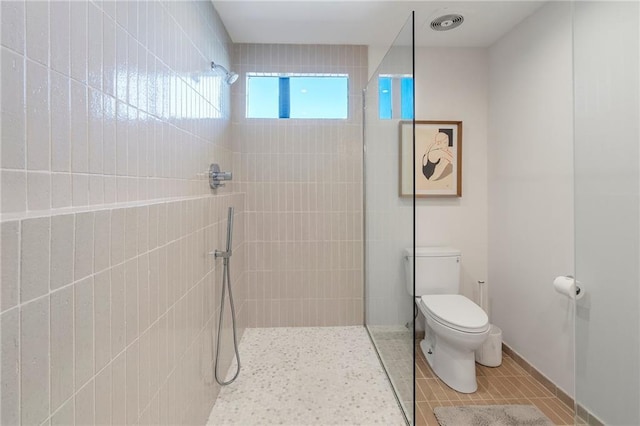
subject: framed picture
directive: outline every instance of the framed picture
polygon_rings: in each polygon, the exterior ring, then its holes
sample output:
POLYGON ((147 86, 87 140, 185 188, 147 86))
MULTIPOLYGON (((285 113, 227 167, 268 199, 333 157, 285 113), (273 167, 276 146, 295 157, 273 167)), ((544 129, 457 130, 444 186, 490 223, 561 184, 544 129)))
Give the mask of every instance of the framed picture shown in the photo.
POLYGON ((413 125, 411 121, 401 121, 400 126, 400 197, 413 197, 413 164, 415 164, 415 197, 449 196, 458 197, 462 196, 462 121, 415 121, 415 159, 413 155, 413 125))

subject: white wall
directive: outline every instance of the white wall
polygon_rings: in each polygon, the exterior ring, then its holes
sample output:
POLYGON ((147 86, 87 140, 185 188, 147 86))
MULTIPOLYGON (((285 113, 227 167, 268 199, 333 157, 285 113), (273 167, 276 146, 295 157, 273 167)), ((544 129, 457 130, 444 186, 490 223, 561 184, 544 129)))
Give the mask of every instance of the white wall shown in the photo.
POLYGON ((459 120, 463 121, 462 162, 462 197, 421 199, 417 200, 416 219, 416 246, 446 245, 461 249, 462 255, 462 274, 461 293, 478 302, 477 281, 487 279, 487 131, 488 109, 488 59, 486 49, 465 48, 416 48, 416 98, 416 120, 459 120))
MULTIPOLYGON (((487 279, 487 170, 488 58, 487 49, 441 48, 417 48, 415 57, 416 120, 463 120, 463 181, 461 198, 418 199, 416 213, 416 246, 446 245, 458 248, 462 251, 463 263, 462 293, 478 302, 476 281, 487 279)), ((383 307, 374 307, 376 323, 388 324, 394 320, 396 325, 403 324, 411 319, 411 308, 401 299, 409 297, 406 287, 403 267, 399 263, 396 268, 390 268, 379 282, 395 288, 373 289, 376 294, 383 294, 383 307)), ((388 182, 390 189, 381 192, 393 194, 387 203, 398 204, 393 216, 394 229, 385 228, 382 232, 382 243, 395 245, 400 263, 402 247, 411 247, 411 234, 406 232, 412 218, 409 200, 397 198, 397 181, 388 182), (406 241, 401 241, 404 234, 406 241)), ((385 175, 397 177, 397 142, 391 145, 385 144, 381 149, 385 150, 383 159, 393 171, 385 175)), ((384 132, 386 140, 396 140, 398 132, 397 123, 387 130, 383 125, 376 127, 376 132, 384 132)), ((371 46, 369 50, 370 57, 382 58, 381 48, 371 46)), ((378 61, 374 59, 370 61, 370 75, 378 65, 378 61)), ((367 155, 374 155, 368 145, 367 155)))
POLYGON ((555 276, 573 273, 572 111, 571 24, 571 5, 564 3, 553 3, 544 6, 496 43, 490 49, 489 132, 488 158, 489 210, 489 271, 491 320, 502 329, 504 341, 566 392, 573 394, 572 306, 569 300, 554 292, 552 282, 555 276))
POLYGON ((575 147, 575 183, 576 275, 588 293, 576 306, 576 401, 607 424, 616 425, 640 424, 640 385, 639 268, 640 246, 639 205, 640 149, 640 69, 639 6, 637 2, 603 2, 577 3, 574 8, 575 147))

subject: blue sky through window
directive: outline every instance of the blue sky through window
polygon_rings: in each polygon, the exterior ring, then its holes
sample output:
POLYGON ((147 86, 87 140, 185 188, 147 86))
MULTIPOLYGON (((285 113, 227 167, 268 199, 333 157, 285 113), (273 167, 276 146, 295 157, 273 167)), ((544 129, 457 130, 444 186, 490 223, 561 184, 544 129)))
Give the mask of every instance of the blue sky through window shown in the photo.
POLYGON ((348 76, 321 76, 315 75, 271 76, 249 75, 247 82, 247 118, 287 118, 310 119, 348 119, 348 76), (281 91, 283 82, 288 79, 289 95, 281 91))
POLYGON ((279 110, 279 77, 249 76, 247 83, 247 93, 249 94, 247 100, 247 116, 253 118, 278 118, 279 110))
POLYGON ((413 87, 414 83, 413 77, 398 75, 383 75, 378 77, 379 119, 388 119, 399 118, 405 120, 413 119, 414 113, 414 91, 413 87), (394 111, 394 103, 396 107, 399 111, 394 111), (395 97, 394 102, 394 92, 396 92, 395 97))
POLYGON ((414 109, 413 79, 412 77, 405 77, 401 79, 401 119, 413 119, 414 109))
POLYGON ((392 77, 379 77, 379 119, 392 119, 392 77))

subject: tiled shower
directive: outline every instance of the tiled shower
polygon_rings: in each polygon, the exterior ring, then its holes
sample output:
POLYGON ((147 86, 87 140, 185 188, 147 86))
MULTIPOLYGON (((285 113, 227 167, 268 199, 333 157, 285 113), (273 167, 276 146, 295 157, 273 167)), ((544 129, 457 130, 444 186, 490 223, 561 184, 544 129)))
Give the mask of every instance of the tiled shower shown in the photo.
MULTIPOLYGON (((2 1, 2 34, 1 271, 0 316, 1 360, 0 424, 204 424, 220 390, 212 374, 222 281, 222 263, 208 253, 224 247, 228 206, 236 208, 231 273, 240 339, 246 327, 363 325, 361 91, 367 80, 367 48, 363 46, 278 45, 233 44, 210 1, 171 2, 143 1, 2 1), (231 88, 209 67, 212 60, 243 75, 253 72, 315 72, 349 76, 349 118, 345 120, 314 120, 283 122, 245 118, 246 83, 243 77, 231 88), (207 171, 212 161, 234 174, 233 181, 214 191, 209 188, 207 171)), ((230 314, 225 310, 220 371, 225 372, 233 357, 230 314)))
POLYGON ((349 75, 349 112, 347 120, 281 120, 246 118, 246 79, 239 79, 232 91, 232 130, 234 141, 234 171, 237 175, 239 192, 246 193, 248 290, 247 299, 249 327, 296 326, 342 326, 363 324, 362 208, 362 92, 367 76, 367 46, 235 44, 233 50, 233 69, 243 75, 250 73, 316 73, 349 75))
MULTIPOLYGON (((214 341, 221 281, 221 262, 206 253, 224 246, 227 206, 235 206, 233 278, 240 334, 248 322, 244 197, 233 185, 211 192, 205 174, 210 162, 219 162, 223 170, 232 170, 230 90, 210 69, 211 59, 227 65, 231 62, 231 42, 210 1, 166 2, 2 1, 2 113, 1 204, 2 215, 1 280, 1 424, 204 424, 220 387, 213 380, 214 341)), ((221 355, 224 369, 231 363, 232 348, 228 344, 221 355)), ((223 339, 230 338, 230 324, 226 320, 223 339)))

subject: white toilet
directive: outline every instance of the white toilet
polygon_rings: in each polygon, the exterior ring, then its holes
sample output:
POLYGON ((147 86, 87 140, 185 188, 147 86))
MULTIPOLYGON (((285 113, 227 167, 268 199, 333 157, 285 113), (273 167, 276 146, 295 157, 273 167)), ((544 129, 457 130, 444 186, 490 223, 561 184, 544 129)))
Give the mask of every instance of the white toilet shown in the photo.
POLYGON ((415 300, 426 319, 425 339, 420 342, 420 346, 429 364, 438 377, 454 390, 464 393, 474 393, 477 389, 475 369, 475 350, 480 347, 489 335, 490 327, 488 317, 482 309, 468 298, 458 294, 460 280, 461 254, 459 250, 447 247, 417 247, 414 258, 412 249, 405 249, 404 254, 407 288, 410 294, 414 295, 413 274, 413 262, 415 258, 415 300))

